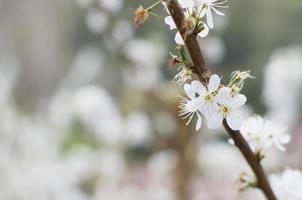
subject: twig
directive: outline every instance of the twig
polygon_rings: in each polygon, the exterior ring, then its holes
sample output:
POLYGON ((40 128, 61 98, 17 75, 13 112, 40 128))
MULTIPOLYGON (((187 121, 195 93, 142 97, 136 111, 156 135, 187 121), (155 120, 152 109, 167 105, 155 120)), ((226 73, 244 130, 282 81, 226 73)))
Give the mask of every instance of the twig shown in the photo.
MULTIPOLYGON (((277 200, 272 190, 262 166, 261 165, 260 161, 257 157, 253 152, 239 131, 235 131, 231 129, 228 125, 224 119, 223 125, 226 130, 233 140, 234 140, 235 144, 241 152, 257 178, 257 184, 258 188, 262 190, 268 200, 277 200)), ((199 78, 202 82, 207 83, 208 77, 210 73, 204 59, 198 43, 195 34, 186 35, 185 43, 199 78)), ((182 11, 177 1, 178 0, 164 0, 173 19, 179 31, 184 39, 185 31, 183 25, 184 16, 182 11)))

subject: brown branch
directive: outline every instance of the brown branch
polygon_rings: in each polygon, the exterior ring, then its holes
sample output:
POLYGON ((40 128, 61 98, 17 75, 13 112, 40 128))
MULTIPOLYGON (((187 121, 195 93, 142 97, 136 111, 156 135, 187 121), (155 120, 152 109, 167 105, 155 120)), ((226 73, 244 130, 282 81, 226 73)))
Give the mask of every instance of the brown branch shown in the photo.
POLYGON ((179 6, 177 1, 173 0, 163 0, 165 1, 169 11, 178 29, 182 36, 186 35, 186 39, 184 39, 186 45, 193 63, 194 67, 199 78, 203 83, 206 83, 208 79, 209 74, 210 74, 207 66, 204 59, 200 48, 198 42, 196 38, 196 34, 186 34, 186 30, 183 25, 184 14, 183 13, 179 6))
POLYGON ((232 130, 227 124, 225 119, 223 122, 224 127, 229 134, 233 140, 236 146, 238 147, 248 163, 254 172, 257 178, 257 184, 258 188, 262 190, 268 200, 277 200, 271 188, 266 175, 262 167, 258 158, 253 152, 246 141, 242 135, 239 131, 236 131, 232 130))
MULTIPOLYGON (((228 125, 224 119, 223 123, 224 127, 233 140, 234 140, 235 144, 241 152, 251 168, 255 174, 257 178, 257 184, 258 188, 262 190, 268 200, 277 200, 272 190, 262 166, 261 167, 260 161, 251 149, 240 132, 232 130, 228 125)), ((192 34, 186 35, 185 43, 197 73, 199 78, 202 82, 206 83, 208 79, 209 72, 204 60, 203 56, 198 43, 196 39, 196 35, 192 34)), ((177 27, 183 38, 185 34, 186 30, 184 30, 183 25, 184 16, 182 11, 177 1, 178 0, 164 0, 173 19, 177 27)))

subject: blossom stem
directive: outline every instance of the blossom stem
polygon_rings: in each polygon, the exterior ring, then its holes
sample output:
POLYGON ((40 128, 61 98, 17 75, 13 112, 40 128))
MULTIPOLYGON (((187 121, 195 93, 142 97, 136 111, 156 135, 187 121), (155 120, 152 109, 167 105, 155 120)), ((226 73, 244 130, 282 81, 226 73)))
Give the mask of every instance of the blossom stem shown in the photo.
POLYGON ((151 11, 151 10, 162 2, 162 0, 160 0, 158 1, 147 8, 146 10, 151 11))
MULTIPOLYGON (((184 15, 177 1, 178 0, 163 0, 166 4, 169 11, 177 27, 183 38, 186 38, 185 43, 199 78, 203 83, 207 83, 210 73, 203 57, 201 50, 197 41, 196 36, 194 33, 186 35, 186 31, 183 26, 184 15)), ((268 181, 267 177, 260 162, 249 146, 240 132, 241 131, 235 131, 230 128, 224 119, 223 124, 225 128, 228 133, 233 139, 235 144, 241 152, 257 178, 257 187, 262 190, 268 200, 277 200, 268 181)))

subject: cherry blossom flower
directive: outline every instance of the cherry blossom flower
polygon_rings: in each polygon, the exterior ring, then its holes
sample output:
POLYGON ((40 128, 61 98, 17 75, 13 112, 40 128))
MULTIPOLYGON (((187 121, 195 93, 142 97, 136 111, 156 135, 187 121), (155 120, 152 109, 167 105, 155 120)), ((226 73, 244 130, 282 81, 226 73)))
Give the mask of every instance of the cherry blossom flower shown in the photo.
POLYGON ((205 116, 206 119, 209 119, 210 116, 212 111, 213 110, 217 109, 218 106, 216 102, 214 97, 217 90, 220 84, 220 79, 218 75, 215 74, 210 77, 207 87, 206 87, 199 81, 195 81, 197 80, 192 81, 191 85, 187 84, 184 85, 184 89, 187 95, 190 99, 191 100, 185 99, 184 103, 186 103, 181 107, 183 108, 181 114, 184 115, 189 114, 190 117, 188 123, 190 123, 192 117, 193 117, 195 111, 198 117, 198 121, 196 127, 197 131, 200 128, 201 124, 201 117, 200 113, 205 116))
POLYGON ((302 192, 301 188, 302 182, 302 175, 301 171, 291 169, 287 169, 281 174, 275 174, 270 176, 270 183, 271 181, 272 188, 276 195, 278 199, 279 200, 301 200, 302 198, 302 192))
POLYGON ((240 131, 245 139, 249 144, 249 145, 254 152, 259 152, 262 148, 267 147, 268 142, 267 144, 268 137, 267 139, 267 134, 264 134, 264 127, 265 125, 264 120, 262 117, 258 116, 254 116, 252 117, 251 117, 242 123, 242 125, 240 129, 240 131))
POLYGON ((280 151, 284 151, 286 150, 284 146, 284 144, 285 144, 289 143, 291 139, 290 135, 285 132, 287 131, 286 127, 285 127, 278 123, 276 123, 272 121, 267 121, 265 125, 265 130, 267 133, 269 138, 268 145, 270 145, 270 143, 274 144, 280 151))
POLYGON ((227 1, 226 0, 222 1, 218 0, 199 0, 203 8, 205 7, 207 9, 203 9, 200 15, 203 16, 205 14, 207 18, 207 23, 208 25, 211 29, 214 28, 213 18, 213 14, 212 11, 213 11, 217 14, 221 16, 224 16, 224 14, 216 9, 219 8, 226 8, 229 6, 225 5, 227 1))
POLYGON ((183 116, 184 119, 189 118, 187 125, 190 123, 195 114, 197 115, 197 119, 196 130, 199 130, 201 126, 202 122, 202 114, 201 116, 202 111, 202 107, 201 106, 203 101, 201 97, 202 93, 202 91, 204 87, 201 82, 195 80, 190 83, 192 84, 185 84, 184 86, 184 90, 186 94, 189 98, 184 97, 182 102, 180 104, 180 116, 183 116))
POLYGON ((242 123, 240 130, 242 134, 254 152, 261 152, 261 150, 270 147, 273 143, 280 151, 285 151, 285 149, 283 145, 288 143, 290 140, 290 135, 286 133, 286 127, 285 127, 270 120, 264 119, 262 117, 258 116, 253 116, 248 119, 242 123))
POLYGON ((204 116, 205 114, 206 119, 210 119, 209 118, 211 114, 212 110, 217 109, 218 106, 216 101, 215 100, 215 93, 220 85, 220 79, 218 75, 215 74, 210 77, 207 87, 201 84, 199 94, 201 96, 202 100, 202 105, 201 105, 204 116))
POLYGON ((217 108, 212 110, 210 118, 208 120, 208 126, 210 129, 214 129, 220 127, 224 118, 228 124, 232 130, 238 130, 240 127, 242 122, 237 112, 240 107, 244 105, 247 99, 244 95, 240 94, 237 94, 234 96, 231 95, 231 88, 225 87, 218 89, 218 94, 215 96, 215 100, 218 104, 217 108))

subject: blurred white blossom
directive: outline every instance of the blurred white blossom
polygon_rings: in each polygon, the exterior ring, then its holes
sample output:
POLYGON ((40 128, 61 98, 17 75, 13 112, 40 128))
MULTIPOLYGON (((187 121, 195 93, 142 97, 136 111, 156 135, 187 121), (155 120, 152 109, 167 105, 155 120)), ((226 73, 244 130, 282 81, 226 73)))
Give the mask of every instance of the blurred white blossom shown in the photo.
POLYGON ((270 177, 270 181, 273 189, 278 199, 279 200, 298 200, 302 199, 302 192, 301 188, 302 182, 302 174, 300 171, 291 169, 286 169, 286 170, 282 172, 282 174, 271 175, 270 177))
POLYGON ((267 148, 272 145, 275 145, 279 150, 284 151, 285 151, 285 149, 284 145, 288 143, 290 140, 290 136, 287 132, 287 128, 283 126, 278 123, 276 123, 273 121, 265 119, 259 116, 254 116, 244 121, 240 129, 240 130, 244 137, 247 141, 254 152, 260 152, 262 149, 267 148))
POLYGON ((71 102, 72 107, 75 113, 83 122, 95 135, 100 141, 110 144, 114 144, 120 142, 122 138, 122 120, 120 114, 113 101, 111 96, 103 89, 97 86, 92 85, 88 85, 81 88, 75 93, 71 102))
POLYGON ((152 138, 151 125, 148 117, 145 113, 141 111, 137 111, 130 114, 127 118, 124 123, 124 136, 129 145, 146 145, 151 143, 152 138))
POLYGON ((88 28, 92 33, 99 34, 107 30, 107 28, 109 21, 108 16, 106 13, 96 9, 90 9, 87 14, 86 19, 85 21, 88 28))
POLYGON ((65 80, 70 83, 66 83, 64 84, 69 84, 73 86, 79 86, 92 81, 93 80, 95 80, 98 75, 101 71, 104 66, 104 60, 105 60, 103 52, 97 48, 93 46, 83 46, 79 51, 76 56, 72 67, 65 80))
POLYGON ((116 42, 120 43, 125 42, 133 38, 134 34, 133 28, 129 22, 125 20, 120 20, 119 22, 115 24, 112 34, 113 37, 116 42))
POLYGON ((302 78, 302 48, 293 46, 288 48, 278 49, 273 52, 268 63, 264 72, 264 86, 263 95, 264 101, 269 109, 269 116, 273 119, 280 121, 292 128, 297 122, 299 115, 298 109, 301 109, 301 100, 302 78))
POLYGON ((124 0, 97 0, 97 2, 101 7, 107 11, 108 11, 114 14, 119 12, 123 5, 124 0))
POLYGON ((238 172, 244 170, 248 170, 248 166, 243 161, 243 159, 240 154, 237 150, 230 146, 224 143, 216 141, 208 142, 206 144, 202 144, 199 149, 198 154, 198 163, 200 167, 207 176, 213 177, 224 177, 231 180, 231 181, 235 181, 238 177, 238 172))

